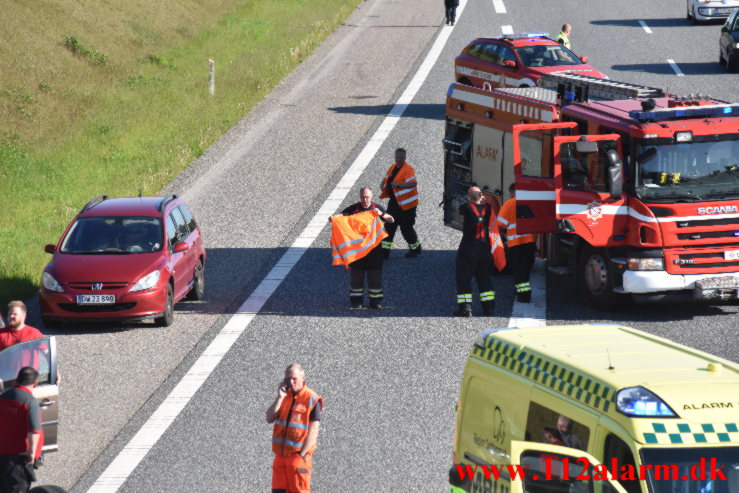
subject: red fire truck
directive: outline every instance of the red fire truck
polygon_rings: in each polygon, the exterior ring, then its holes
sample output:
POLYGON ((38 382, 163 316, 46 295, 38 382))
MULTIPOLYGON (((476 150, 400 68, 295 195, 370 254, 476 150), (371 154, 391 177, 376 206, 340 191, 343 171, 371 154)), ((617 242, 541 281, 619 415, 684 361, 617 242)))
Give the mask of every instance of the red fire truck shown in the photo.
POLYGON ((701 96, 677 97, 655 88, 572 74, 544 75, 538 87, 483 90, 457 84, 450 85, 446 102, 444 222, 450 227, 462 228, 457 210, 470 185, 479 185, 495 204, 507 198, 508 185, 516 183, 518 233, 539 233, 540 249, 550 272, 575 275, 580 292, 591 306, 603 309, 615 308, 627 293, 639 301, 654 301, 673 298, 722 299, 739 298, 739 106, 701 96))

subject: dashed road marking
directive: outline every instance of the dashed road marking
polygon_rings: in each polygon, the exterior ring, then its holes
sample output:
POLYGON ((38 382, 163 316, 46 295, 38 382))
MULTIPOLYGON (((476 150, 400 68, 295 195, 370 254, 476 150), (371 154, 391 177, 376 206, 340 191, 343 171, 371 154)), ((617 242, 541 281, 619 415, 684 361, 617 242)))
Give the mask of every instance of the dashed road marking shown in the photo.
POLYGON ((520 328, 546 326, 546 298, 547 294, 546 285, 546 265, 543 259, 537 258, 531 273, 530 283, 532 288, 532 298, 530 303, 520 303, 515 300, 508 326, 520 328))
POLYGON ((502 25, 501 27, 501 31, 503 35, 506 35, 513 34, 513 27, 510 25, 502 25))
MULTIPOLYGON (((248 298, 228 321, 215 338, 156 410, 113 460, 88 491, 88 493, 114 493, 120 488, 181 412, 284 280, 328 223, 326 219, 336 211, 407 109, 438 59, 453 29, 442 28, 426 57, 401 96, 315 215, 291 246, 248 298)), ((467 2, 461 0, 458 15, 462 13, 467 2)))
POLYGON ((676 63, 671 59, 667 59, 668 64, 672 67, 677 76, 684 76, 684 74, 680 69, 676 63))
POLYGON ((506 14, 507 12, 504 4, 502 0, 493 0, 493 6, 494 8, 496 13, 501 14, 506 14))
POLYGON ((638 21, 646 33, 651 34, 653 33, 651 29, 648 26, 643 20, 640 20, 638 21))

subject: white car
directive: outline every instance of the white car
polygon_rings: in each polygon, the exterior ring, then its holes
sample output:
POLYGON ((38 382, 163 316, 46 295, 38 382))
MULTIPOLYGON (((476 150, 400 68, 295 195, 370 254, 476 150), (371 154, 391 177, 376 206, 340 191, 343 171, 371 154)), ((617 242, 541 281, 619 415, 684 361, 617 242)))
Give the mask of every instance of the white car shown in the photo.
POLYGON ((739 0, 687 0, 687 18, 694 23, 711 20, 724 19, 730 16, 736 8, 739 8, 739 0))

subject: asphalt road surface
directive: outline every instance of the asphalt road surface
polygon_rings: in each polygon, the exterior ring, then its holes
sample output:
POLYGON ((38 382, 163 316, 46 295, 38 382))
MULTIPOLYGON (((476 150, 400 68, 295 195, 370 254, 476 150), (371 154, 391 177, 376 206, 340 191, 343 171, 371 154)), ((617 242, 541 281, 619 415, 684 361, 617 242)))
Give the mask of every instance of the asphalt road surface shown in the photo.
MULTIPOLYGON (((555 35, 564 21, 573 24, 572 49, 614 79, 662 87, 679 94, 700 93, 739 102, 737 75, 726 74, 717 62, 719 24, 692 26, 685 19, 685 3, 674 0, 603 2, 552 0, 469 0, 453 28, 445 27, 441 0, 367 0, 326 42, 251 113, 164 191, 183 195, 201 223, 208 249, 205 301, 178 305, 175 324, 165 330, 147 325, 66 327, 58 333, 63 378, 59 452, 49 455, 39 480, 83 492, 90 488, 195 363, 206 348, 306 228, 355 160, 371 157, 341 205, 354 202, 360 185, 378 186, 399 145, 408 149, 408 161, 416 167, 421 197, 417 226, 425 252, 419 259, 404 258, 405 244, 398 233, 395 251, 385 267, 386 309, 348 311, 348 271, 330 265, 328 227, 308 229, 317 236, 254 317, 248 315, 240 336, 154 446, 126 479, 120 492, 270 491, 271 429, 263 417, 287 365, 298 361, 307 369, 308 383, 324 397, 326 405, 314 468, 314 492, 444 491, 451 460, 455 405, 466 356, 476 335, 485 328, 508 325, 514 305, 509 276, 494 277, 498 303, 494 317, 461 320, 449 317, 455 306, 454 255, 461 234, 443 226, 441 213, 444 98, 453 76, 452 59, 472 38, 500 34, 506 25, 516 32, 547 31, 555 35), (436 61, 392 130, 384 133, 385 117, 406 91, 438 36, 448 36, 436 61), (672 60, 684 75, 679 77, 667 60, 672 60)), ((626 324, 738 362, 737 305, 629 305, 612 314, 590 310, 578 301, 570 280, 548 277, 546 325, 607 321, 626 324)))

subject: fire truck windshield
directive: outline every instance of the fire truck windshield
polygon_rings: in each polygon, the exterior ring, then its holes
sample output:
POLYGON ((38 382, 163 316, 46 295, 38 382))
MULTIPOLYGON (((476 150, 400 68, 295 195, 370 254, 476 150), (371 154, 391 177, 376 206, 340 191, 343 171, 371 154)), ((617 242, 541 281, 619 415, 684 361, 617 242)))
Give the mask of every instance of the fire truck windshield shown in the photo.
POLYGON ((732 135, 734 140, 718 140, 712 135, 712 141, 699 141, 676 143, 669 139, 654 139, 637 141, 635 163, 636 191, 641 198, 660 201, 679 200, 732 199, 739 198, 739 142, 736 135, 732 135))

